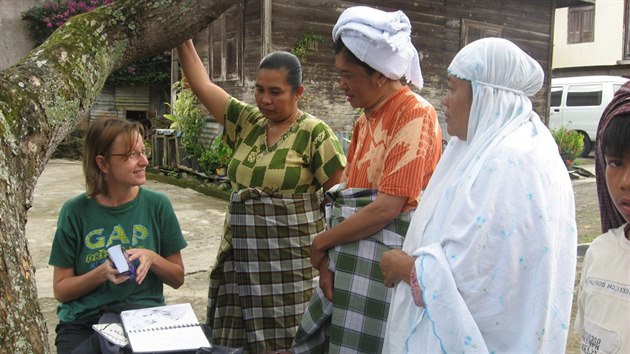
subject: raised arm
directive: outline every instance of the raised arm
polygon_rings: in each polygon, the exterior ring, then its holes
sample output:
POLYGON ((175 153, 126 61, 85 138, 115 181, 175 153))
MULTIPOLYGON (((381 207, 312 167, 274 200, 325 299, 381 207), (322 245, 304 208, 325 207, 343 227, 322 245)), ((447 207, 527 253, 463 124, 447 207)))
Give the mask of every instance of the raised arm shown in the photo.
POLYGON ((230 96, 226 91, 212 82, 202 62, 197 53, 192 41, 190 39, 180 44, 177 48, 179 57, 185 78, 193 92, 194 92, 201 102, 215 119, 218 122, 223 125, 225 119, 224 114, 227 103, 230 96))

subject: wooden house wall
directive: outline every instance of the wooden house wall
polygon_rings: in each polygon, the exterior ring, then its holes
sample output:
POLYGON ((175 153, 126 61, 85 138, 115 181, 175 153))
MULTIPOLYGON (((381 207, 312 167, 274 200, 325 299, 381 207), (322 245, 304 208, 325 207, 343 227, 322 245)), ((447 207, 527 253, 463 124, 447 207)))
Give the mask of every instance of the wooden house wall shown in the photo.
MULTIPOLYGON (((460 17, 503 26, 502 37, 512 41, 536 60, 544 70, 545 78, 543 88, 532 99, 534 109, 546 123, 548 117, 548 89, 551 77, 552 25, 554 11, 550 1, 544 0, 529 1, 513 0, 498 1, 488 0, 475 1, 459 0, 448 0, 446 12, 450 20, 454 22, 460 17)), ((453 52, 450 56, 451 58, 457 53, 453 52)), ((461 30, 456 27, 455 32, 461 30)))
MULTIPOLYGON (((422 70, 425 83, 423 90, 416 90, 437 108, 439 118, 443 119, 441 101, 446 89, 446 74, 448 65, 461 46, 462 18, 495 25, 502 27, 502 37, 513 41, 536 59, 545 71, 546 78, 544 87, 533 99, 535 109, 545 122, 548 113, 547 102, 550 73, 551 34, 553 9, 552 1, 544 0, 374 0, 352 1, 320 0, 242 0, 243 32, 241 47, 243 62, 243 79, 239 82, 220 84, 232 95, 247 102, 254 103, 253 92, 257 65, 266 51, 263 47, 264 6, 271 6, 271 27, 269 50, 290 50, 294 48, 300 37, 310 31, 324 38, 302 63, 306 90, 300 102, 301 108, 322 119, 338 132, 350 132, 358 113, 346 101, 338 85, 337 75, 334 66, 331 32, 335 22, 343 10, 351 6, 366 5, 388 11, 403 10, 412 22, 412 41, 420 53, 422 70)), ((202 57, 207 56, 207 30, 195 36, 195 42, 202 57)))
POLYGON ((262 50, 262 18, 261 14, 262 10, 262 0, 245 0, 243 8, 243 76, 242 85, 239 87, 234 87, 232 93, 237 97, 247 102, 254 103, 254 89, 257 67, 263 55, 262 50))
POLYGON ((547 0, 533 0, 529 1, 515 0, 432 0, 380 0, 347 1, 297 0, 293 1, 273 0, 272 42, 274 50, 292 50, 301 35, 311 30, 325 39, 303 64, 306 91, 301 102, 302 108, 325 120, 337 131, 350 131, 357 114, 345 100, 338 86, 332 49, 331 31, 338 17, 346 7, 361 5, 373 6, 388 11, 402 9, 412 22, 412 41, 421 55, 421 64, 425 85, 419 92, 437 108, 439 117, 443 117, 441 99, 446 89, 446 74, 448 65, 461 46, 460 40, 462 18, 502 26, 502 37, 513 41, 538 61, 545 71, 546 85, 533 99, 535 109, 544 120, 547 115, 547 89, 550 76, 550 53, 552 14, 552 4, 547 0))
MULTIPOLYGON (((241 80, 233 82, 216 82, 232 95, 244 101, 254 103, 253 93, 257 67, 262 57, 261 38, 261 28, 262 24, 261 11, 261 5, 263 0, 237 0, 235 3, 241 2, 242 22, 242 33, 240 47, 241 57, 243 67, 241 80)), ((195 45, 201 57, 204 58, 201 51, 206 50, 205 57, 207 61, 208 56, 207 49, 207 37, 203 43, 198 43, 197 37, 202 36, 208 37, 209 33, 207 30, 195 36, 195 45)), ((226 19, 232 21, 235 19, 226 19)))
POLYGON ((274 21, 272 25, 272 38, 273 50, 285 50, 289 51, 295 47, 300 37, 307 33, 312 32, 322 37, 323 41, 315 44, 315 49, 302 61, 305 92, 300 101, 301 108, 327 122, 337 132, 350 132, 358 115, 345 100, 342 92, 338 86, 337 74, 335 70, 333 44, 331 33, 336 20, 343 10, 352 5, 346 2, 340 1, 297 0, 293 1, 273 0, 272 13, 274 21))

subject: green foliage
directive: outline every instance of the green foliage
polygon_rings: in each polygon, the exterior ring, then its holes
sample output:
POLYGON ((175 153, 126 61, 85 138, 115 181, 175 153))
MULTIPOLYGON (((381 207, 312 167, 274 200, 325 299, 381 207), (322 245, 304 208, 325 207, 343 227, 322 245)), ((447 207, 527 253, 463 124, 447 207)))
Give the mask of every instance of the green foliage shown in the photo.
POLYGON ((301 62, 306 62, 308 57, 312 51, 316 49, 317 42, 318 43, 324 42, 324 39, 321 35, 315 34, 312 28, 309 28, 298 40, 295 46, 290 52, 299 58, 301 62))
POLYGON ((199 165, 202 171, 207 175, 211 175, 215 173, 214 171, 218 168, 218 161, 216 157, 216 154, 211 151, 207 149, 203 151, 199 157, 199 165))
POLYGON ((560 155, 565 163, 568 167, 572 166, 575 159, 579 158, 583 149, 583 138, 582 134, 576 131, 572 131, 565 128, 561 128, 557 129, 551 130, 552 135, 557 143, 560 155))
POLYGON ((218 137, 216 137, 211 145, 211 150, 215 152, 218 156, 219 167, 227 167, 231 160, 233 155, 233 150, 218 137))
POLYGON ((114 71, 108 78, 108 83, 115 86, 139 86, 149 84, 163 85, 167 87, 170 82, 170 76, 171 54, 168 52, 163 54, 135 62, 123 68, 114 71))
POLYGON ((177 169, 169 167, 166 167, 161 169, 166 176, 178 178, 180 177, 179 172, 177 169))
MULTIPOLYGON (((22 18, 28 22, 31 36, 38 46, 42 43, 57 29, 73 16, 94 10, 95 8, 113 3, 116 0, 51 0, 28 10, 22 14, 22 18)), ((118 86, 157 85, 168 86, 170 82, 170 72, 171 52, 166 52, 159 55, 133 63, 117 70, 110 75, 107 81, 110 85, 118 86)))
POLYGON ((231 159, 232 159, 233 151, 229 146, 223 143, 219 137, 215 137, 212 142, 209 148, 203 151, 203 152, 199 158, 199 163, 202 169, 207 175, 214 174, 217 169, 227 167, 231 159))
POLYGON ((206 116, 200 107, 200 103, 194 93, 189 88, 185 88, 182 81, 174 83, 173 87, 176 92, 173 105, 167 104, 171 109, 171 114, 165 114, 164 117, 172 122, 171 128, 176 129, 182 132, 182 141, 185 151, 189 154, 199 156, 203 150, 199 137, 200 131, 206 120, 206 116))

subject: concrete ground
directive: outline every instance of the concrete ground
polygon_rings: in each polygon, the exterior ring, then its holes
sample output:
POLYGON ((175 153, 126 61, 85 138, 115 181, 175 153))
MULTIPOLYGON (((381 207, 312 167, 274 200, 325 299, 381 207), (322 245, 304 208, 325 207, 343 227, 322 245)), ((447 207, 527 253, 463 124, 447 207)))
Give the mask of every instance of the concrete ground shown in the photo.
MULTIPOLYGON (((167 303, 191 303, 200 321, 204 321, 208 281, 208 272, 215 258, 220 241, 224 216, 227 206, 226 201, 199 193, 193 190, 149 180, 144 187, 162 192, 170 198, 189 246, 182 251, 186 273, 185 284, 179 289, 175 290, 166 286, 165 295, 167 303)), ((26 236, 29 242, 29 248, 36 270, 36 281, 40 305, 48 325, 50 348, 55 353, 54 341, 55 335, 54 328, 57 322, 56 313, 56 301, 53 296, 52 285, 52 268, 47 263, 56 225, 59 209, 66 200, 84 191, 83 177, 80 162, 65 160, 50 160, 36 186, 33 199, 33 207, 29 210, 26 228, 26 236)), ((580 240, 589 240, 600 233, 599 218, 594 178, 579 178, 572 181, 576 197, 576 209, 580 240)), ((594 172, 593 158, 583 159, 580 167, 588 171, 594 172)), ((574 340, 568 352, 578 348, 574 340)))

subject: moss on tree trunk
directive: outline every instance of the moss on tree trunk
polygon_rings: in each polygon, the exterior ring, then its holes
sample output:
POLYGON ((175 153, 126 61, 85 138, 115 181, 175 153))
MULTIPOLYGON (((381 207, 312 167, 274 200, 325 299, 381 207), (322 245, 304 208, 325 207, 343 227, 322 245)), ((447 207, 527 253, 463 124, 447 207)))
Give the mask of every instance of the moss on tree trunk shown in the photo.
POLYGON ((6 353, 49 353, 46 325, 38 304, 33 267, 25 234, 25 225, 36 181, 56 147, 89 111, 110 72, 126 64, 170 49, 201 30, 228 8, 233 2, 226 0, 191 1, 187 0, 119 0, 112 5, 72 18, 45 42, 7 70, 0 72, 0 196, 0 317, 2 321, 0 328, 0 348, 6 353))

